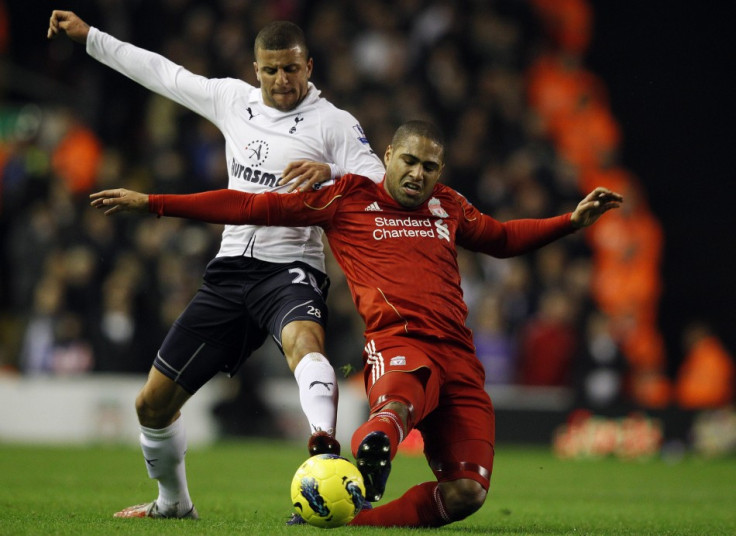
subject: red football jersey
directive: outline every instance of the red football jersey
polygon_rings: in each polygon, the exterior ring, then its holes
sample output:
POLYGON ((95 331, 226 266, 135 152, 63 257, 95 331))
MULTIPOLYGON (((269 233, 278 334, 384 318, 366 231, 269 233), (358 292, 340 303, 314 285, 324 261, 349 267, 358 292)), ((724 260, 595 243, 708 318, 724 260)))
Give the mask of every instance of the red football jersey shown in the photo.
POLYGON ((246 223, 287 226, 320 226, 325 230, 333 253, 345 274, 357 308, 366 325, 366 339, 397 335, 404 335, 452 341, 473 350, 472 334, 465 324, 468 311, 463 299, 455 244, 498 257, 508 257, 527 252, 573 231, 569 214, 547 219, 518 220, 502 223, 480 212, 458 193, 445 185, 437 184, 428 200, 414 210, 402 207, 388 195, 383 186, 361 176, 345 176, 332 186, 304 193, 281 194, 273 193, 249 194, 232 190, 223 190, 190 195, 150 195, 149 210, 160 215, 188 217, 218 223, 246 223))

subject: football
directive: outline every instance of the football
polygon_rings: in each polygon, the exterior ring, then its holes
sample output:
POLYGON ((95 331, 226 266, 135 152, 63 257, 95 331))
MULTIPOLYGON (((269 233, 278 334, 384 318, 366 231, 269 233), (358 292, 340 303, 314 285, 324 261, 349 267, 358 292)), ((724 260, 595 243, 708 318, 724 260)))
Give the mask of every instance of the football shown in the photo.
POLYGON ((297 469, 291 484, 291 496, 294 509, 308 524, 323 528, 331 528, 343 526, 350 522, 361 509, 364 500, 365 488, 361 473, 353 464, 343 457, 332 454, 321 454, 309 458, 297 469))

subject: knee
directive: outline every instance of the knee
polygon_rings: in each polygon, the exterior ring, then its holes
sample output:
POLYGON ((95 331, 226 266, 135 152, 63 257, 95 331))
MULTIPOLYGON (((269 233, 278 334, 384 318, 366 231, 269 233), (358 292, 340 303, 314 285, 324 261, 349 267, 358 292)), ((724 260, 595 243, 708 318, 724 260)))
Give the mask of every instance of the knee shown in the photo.
POLYGON ((191 395, 180 386, 153 367, 146 382, 135 401, 135 407, 139 422, 144 427, 159 429, 167 427, 179 417, 181 408, 191 395))
POLYGON ((149 428, 159 429, 164 428, 173 422, 178 416, 178 411, 170 411, 167 404, 157 404, 142 391, 136 399, 135 404, 136 411, 140 425, 149 428))
POLYGON ((142 391, 137 397, 135 401, 135 407, 139 423, 143 426, 151 428, 159 428, 162 426, 156 426, 159 424, 160 418, 159 412, 146 399, 142 391))
POLYGON ((477 481, 470 479, 459 479, 454 481, 440 483, 440 489, 444 503, 449 515, 453 521, 461 520, 475 512, 484 504, 488 492, 477 481))

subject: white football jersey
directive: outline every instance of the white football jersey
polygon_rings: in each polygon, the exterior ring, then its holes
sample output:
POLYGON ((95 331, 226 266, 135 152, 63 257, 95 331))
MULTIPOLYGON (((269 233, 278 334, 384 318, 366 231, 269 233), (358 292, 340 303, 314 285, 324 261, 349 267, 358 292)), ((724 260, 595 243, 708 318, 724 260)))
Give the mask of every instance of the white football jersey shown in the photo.
MULTIPOLYGON (((339 109, 323 98, 310 81, 306 98, 292 111, 283 112, 263 104, 261 89, 236 78, 210 79, 192 73, 158 54, 133 46, 92 27, 89 32, 86 48, 89 55, 151 90, 178 103, 209 120, 218 127, 224 136, 230 189, 253 193, 268 191, 285 191, 287 187, 276 186, 284 168, 292 161, 304 159, 336 164, 343 172, 367 176, 377 182, 381 181, 385 171, 381 161, 371 148, 358 121, 350 113, 339 109)), ((247 256, 278 263, 302 261, 324 272, 325 268, 321 229, 316 227, 293 228, 246 225, 227 225, 224 230, 218 256, 247 256)))

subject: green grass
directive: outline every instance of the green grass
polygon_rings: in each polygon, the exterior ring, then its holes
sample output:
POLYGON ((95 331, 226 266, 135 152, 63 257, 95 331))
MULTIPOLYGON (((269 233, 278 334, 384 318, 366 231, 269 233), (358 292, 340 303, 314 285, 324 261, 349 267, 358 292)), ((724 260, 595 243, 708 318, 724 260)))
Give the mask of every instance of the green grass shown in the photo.
MULTIPOLYGON (((99 446, 85 448, 0 445, 0 535, 190 535, 245 535, 318 534, 320 528, 284 526, 290 510, 289 485, 292 474, 305 457, 303 447, 281 442, 244 441, 191 450, 187 458, 190 490, 201 517, 200 521, 113 519, 110 514, 123 507, 155 497, 155 483, 147 479, 140 452, 136 448, 99 446)), ((687 457, 676 464, 662 461, 628 462, 611 459, 592 461, 560 461, 544 449, 498 446, 491 491, 484 507, 468 519, 439 529, 422 530, 350 528, 334 529, 330 534, 347 533, 358 535, 415 535, 432 531, 444 535, 494 534, 499 535, 736 535, 736 459, 704 460, 687 457)), ((432 478, 423 459, 400 456, 395 461, 386 497, 390 501, 410 486, 432 478)))

